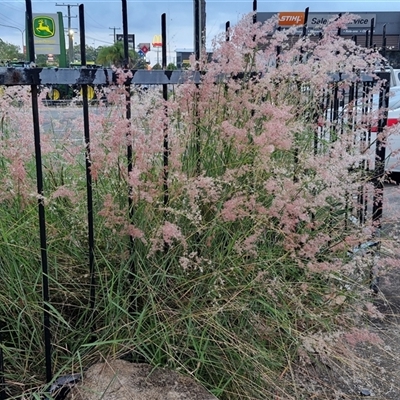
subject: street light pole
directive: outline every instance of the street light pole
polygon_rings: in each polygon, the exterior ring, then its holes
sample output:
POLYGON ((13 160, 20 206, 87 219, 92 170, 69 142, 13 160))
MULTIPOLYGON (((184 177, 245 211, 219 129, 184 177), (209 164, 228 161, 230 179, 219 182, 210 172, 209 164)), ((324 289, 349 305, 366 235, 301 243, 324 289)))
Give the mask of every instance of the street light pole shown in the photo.
POLYGON ((19 30, 21 32, 22 42, 21 53, 25 54, 24 47, 24 34, 25 30, 26 29, 22 30, 20 28, 13 26, 8 25, 0 24, 0 26, 2 26, 15 29, 19 30))

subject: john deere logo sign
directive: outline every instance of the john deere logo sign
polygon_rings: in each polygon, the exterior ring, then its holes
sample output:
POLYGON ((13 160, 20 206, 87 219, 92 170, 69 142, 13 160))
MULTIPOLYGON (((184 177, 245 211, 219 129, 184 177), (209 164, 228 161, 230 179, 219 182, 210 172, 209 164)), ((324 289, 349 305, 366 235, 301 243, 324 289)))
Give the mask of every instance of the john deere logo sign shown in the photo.
POLYGON ((37 13, 33 14, 33 28, 34 38, 35 54, 61 54, 61 43, 65 41, 64 34, 64 30, 61 12, 49 14, 37 13))
POLYGON ((39 38, 50 38, 54 36, 55 34, 55 23, 53 18, 46 16, 40 16, 34 18, 33 23, 34 31, 34 35, 39 38))

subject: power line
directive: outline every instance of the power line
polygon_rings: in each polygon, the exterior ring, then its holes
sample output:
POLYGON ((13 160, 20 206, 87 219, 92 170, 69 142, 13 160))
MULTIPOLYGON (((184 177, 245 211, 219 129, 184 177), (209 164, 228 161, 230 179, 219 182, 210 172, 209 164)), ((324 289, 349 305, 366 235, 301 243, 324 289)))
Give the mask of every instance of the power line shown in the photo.
POLYGON ((112 44, 111 42, 107 41, 101 40, 97 38, 86 35, 85 36, 85 37, 96 41, 108 44, 112 44))

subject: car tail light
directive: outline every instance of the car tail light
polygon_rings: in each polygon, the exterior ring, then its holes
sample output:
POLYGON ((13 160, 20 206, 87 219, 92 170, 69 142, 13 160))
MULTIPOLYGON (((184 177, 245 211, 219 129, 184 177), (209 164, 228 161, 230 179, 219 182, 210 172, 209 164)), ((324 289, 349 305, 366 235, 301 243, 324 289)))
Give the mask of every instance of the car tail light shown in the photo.
POLYGON ((389 118, 387 121, 387 125, 388 127, 396 124, 400 122, 399 121, 397 118, 389 118))
MULTIPOLYGON (((400 122, 399 119, 395 118, 389 118, 387 121, 387 125, 385 126, 389 127, 398 124, 400 122)), ((376 126, 372 126, 371 128, 371 132, 378 132, 378 127, 376 126)))

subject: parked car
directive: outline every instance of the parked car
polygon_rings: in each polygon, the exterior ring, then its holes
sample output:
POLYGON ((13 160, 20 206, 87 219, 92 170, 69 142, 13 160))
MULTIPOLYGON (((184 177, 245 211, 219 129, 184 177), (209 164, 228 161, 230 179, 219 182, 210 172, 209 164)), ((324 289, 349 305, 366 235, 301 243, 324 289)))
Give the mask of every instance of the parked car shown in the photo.
MULTIPOLYGON (((359 122, 363 115, 372 113, 376 115, 375 120, 370 121, 371 125, 368 130, 369 132, 363 140, 368 140, 374 150, 376 139, 376 135, 378 131, 378 119, 377 112, 379 108, 379 95, 374 95, 372 99, 372 103, 366 103, 365 108, 361 105, 362 99, 358 100, 351 114, 352 123, 355 124, 359 122)), ((347 105, 340 104, 336 112, 330 108, 325 111, 319 130, 320 137, 328 142, 332 136, 332 128, 328 128, 323 121, 326 120, 330 121, 335 132, 339 131, 343 125, 349 124, 349 119, 350 111, 347 105)), ((390 135, 387 142, 385 156, 386 160, 385 167, 385 171, 400 172, 400 124, 399 126, 399 133, 390 135)), ((389 102, 388 104, 387 127, 391 127, 400 123, 400 86, 395 86, 390 88, 389 102)), ((373 169, 374 161, 371 161, 370 165, 373 169)))
MULTIPOLYGON (((386 150, 386 159, 385 170, 393 172, 400 172, 400 129, 398 134, 392 134, 388 139, 386 150)), ((395 86, 390 89, 389 106, 387 120, 387 127, 399 124, 400 120, 400 86, 395 86)), ((376 134, 378 130, 377 124, 371 127, 372 139, 375 139, 374 134, 376 134)), ((379 100, 378 98, 374 98, 373 102, 378 109, 379 100)))

